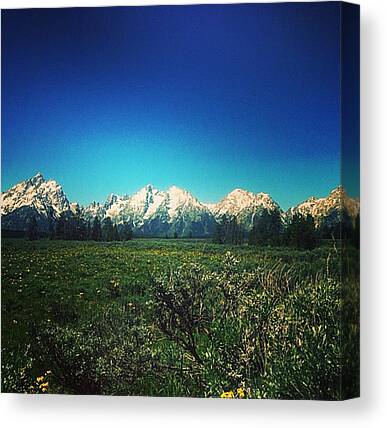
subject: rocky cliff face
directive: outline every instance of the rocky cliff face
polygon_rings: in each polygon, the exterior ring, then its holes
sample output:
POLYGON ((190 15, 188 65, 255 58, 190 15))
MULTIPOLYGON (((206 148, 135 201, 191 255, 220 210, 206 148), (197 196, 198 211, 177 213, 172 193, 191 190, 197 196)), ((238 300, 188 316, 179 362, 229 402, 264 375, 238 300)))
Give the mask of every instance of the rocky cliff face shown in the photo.
POLYGON ((290 219, 293 215, 298 214, 305 216, 309 214, 313 217, 317 226, 319 226, 324 222, 328 221, 333 222, 338 222, 343 214, 347 216, 354 222, 356 217, 359 213, 360 207, 360 202, 358 199, 350 198, 346 193, 342 186, 338 186, 337 188, 333 189, 327 197, 323 198, 319 198, 311 197, 303 202, 287 211, 287 217, 290 219))
POLYGON ((48 230, 50 222, 55 222, 59 217, 62 212, 77 210, 77 204, 70 204, 60 185, 55 180, 45 180, 40 172, 32 178, 17 184, 2 195, 1 214, 2 212, 2 228, 10 230, 26 230, 29 219, 32 217, 36 218, 40 230, 48 230))
POLYGON ((281 212, 279 205, 266 193, 259 193, 255 194, 242 189, 235 189, 223 198, 219 203, 215 204, 210 207, 211 212, 216 220, 219 221, 224 216, 229 218, 233 217, 237 219, 238 223, 242 225, 247 230, 251 229, 255 216, 257 215, 263 210, 270 212, 277 211, 281 212))
POLYGON ((122 196, 111 194, 103 204, 95 202, 86 207, 81 207, 75 203, 70 203, 60 185, 55 180, 45 180, 40 173, 14 186, 2 195, 2 229, 18 231, 26 230, 29 219, 34 216, 41 231, 47 231, 52 223, 56 221, 63 212, 76 213, 87 220, 92 220, 96 217, 102 219, 109 217, 117 224, 129 222, 136 234, 146 236, 187 236, 200 237, 211 236, 216 225, 223 217, 234 218, 246 230, 250 230, 256 216, 265 211, 271 213, 278 210, 285 224, 294 214, 311 215, 315 220, 315 225, 320 226, 323 222, 336 223, 341 221, 343 213, 353 222, 358 214, 360 207, 359 200, 348 197, 343 188, 339 186, 326 197, 320 198, 311 197, 284 213, 276 202, 266 193, 254 193, 241 189, 235 189, 223 198, 219 203, 211 204, 202 203, 188 191, 174 186, 164 191, 157 189, 151 185, 147 185, 134 194, 122 196))
POLYGON ((91 218, 97 216, 102 219, 109 216, 115 223, 128 222, 139 235, 172 236, 176 234, 180 236, 207 236, 212 233, 214 225, 214 219, 208 208, 197 200, 190 192, 172 185, 167 191, 160 191, 151 185, 147 185, 131 196, 110 195, 104 205, 94 203, 84 209, 83 213, 86 218, 91 218))

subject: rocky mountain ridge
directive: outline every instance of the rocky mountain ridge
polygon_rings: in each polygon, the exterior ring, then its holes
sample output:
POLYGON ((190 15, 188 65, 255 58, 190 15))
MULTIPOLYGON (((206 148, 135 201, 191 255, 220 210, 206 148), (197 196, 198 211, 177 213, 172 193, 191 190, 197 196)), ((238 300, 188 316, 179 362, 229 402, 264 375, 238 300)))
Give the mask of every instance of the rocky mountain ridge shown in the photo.
POLYGON ((317 226, 328 218, 332 221, 340 221, 340 213, 345 212, 352 220, 358 215, 360 206, 359 200, 348 197, 342 187, 338 186, 325 198, 312 197, 285 212, 281 208, 267 193, 254 193, 241 189, 235 189, 224 197, 219 203, 207 204, 201 202, 187 190, 172 186, 166 190, 159 190, 149 184, 132 195, 119 196, 111 193, 104 203, 94 202, 84 208, 75 203, 70 203, 61 186, 54 180, 46 180, 39 172, 34 177, 17 184, 2 194, 1 212, 2 216, 2 230, 25 230, 29 220, 33 215, 37 221, 40 230, 47 231, 52 223, 56 221, 63 212, 76 214, 91 222, 96 216, 101 220, 109 216, 116 225, 127 221, 137 234, 147 236, 211 236, 216 225, 223 217, 236 219, 245 230, 250 230, 254 222, 254 218, 265 210, 270 213, 278 211, 285 223, 296 214, 305 216, 310 214, 314 219, 317 226))

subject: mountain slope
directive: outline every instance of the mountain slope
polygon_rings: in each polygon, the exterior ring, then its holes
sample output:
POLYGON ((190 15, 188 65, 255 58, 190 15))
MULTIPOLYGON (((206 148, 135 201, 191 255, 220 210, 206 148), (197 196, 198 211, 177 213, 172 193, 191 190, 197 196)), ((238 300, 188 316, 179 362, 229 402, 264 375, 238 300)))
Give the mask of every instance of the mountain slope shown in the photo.
POLYGON ((298 214, 305 216, 309 214, 314 218, 316 226, 320 226, 324 222, 328 221, 331 223, 336 223, 340 222, 343 214, 348 216, 348 217, 353 223, 356 217, 359 213, 360 207, 360 202, 358 199, 350 198, 346 193, 342 186, 338 186, 337 188, 333 189, 327 197, 317 198, 311 197, 294 207, 290 208, 286 213, 289 220, 293 215, 298 214))
POLYGON ((343 188, 339 186, 326 197, 320 198, 311 197, 284 213, 276 202, 266 193, 254 193, 236 188, 216 204, 204 204, 186 190, 173 186, 164 191, 159 190, 149 184, 132 195, 121 196, 110 193, 105 203, 94 202, 86 207, 80 207, 75 203, 70 204, 60 185, 55 180, 47 180, 39 173, 30 179, 21 182, 2 194, 2 230, 21 231, 26 230, 29 220, 35 216, 40 231, 47 231, 63 212, 76 213, 82 216, 85 220, 91 221, 97 216, 100 220, 109 217, 117 224, 128 222, 138 236, 169 236, 204 237, 212 236, 216 225, 223 217, 234 218, 247 231, 251 229, 255 218, 266 212, 271 213, 278 211, 285 224, 296 214, 313 216, 316 226, 333 226, 345 221, 354 223, 360 208, 359 200, 348 197, 343 188))
POLYGON ((211 211, 215 218, 218 222, 223 216, 230 217, 235 217, 240 224, 246 229, 251 229, 254 221, 254 217, 264 210, 271 212, 278 210, 280 213, 282 212, 278 204, 266 193, 259 193, 255 194, 241 189, 236 189, 231 192, 217 204, 210 206, 211 211))
POLYGON ((33 177, 14 186, 2 195, 1 214, 2 212, 2 228, 9 230, 26 230, 29 219, 35 216, 40 230, 48 230, 50 221, 53 222, 58 218, 62 212, 70 211, 76 209, 76 205, 70 204, 60 185, 55 180, 45 180, 42 174, 38 173, 33 177))
POLYGON ((163 236, 167 235, 172 236, 176 234, 180 236, 207 236, 212 233, 215 222, 207 207, 202 204, 190 193, 173 185, 166 191, 161 191, 148 184, 132 196, 123 196, 111 195, 103 206, 99 204, 94 203, 84 209, 85 218, 97 217, 102 218, 109 217, 116 223, 129 222, 137 233, 147 235, 163 236))

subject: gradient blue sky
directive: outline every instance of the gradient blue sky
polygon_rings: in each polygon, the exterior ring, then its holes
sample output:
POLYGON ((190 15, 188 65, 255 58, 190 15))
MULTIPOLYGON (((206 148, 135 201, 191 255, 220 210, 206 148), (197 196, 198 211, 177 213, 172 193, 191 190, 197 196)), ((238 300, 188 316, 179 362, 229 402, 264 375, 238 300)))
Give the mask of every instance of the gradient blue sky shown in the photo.
POLYGON ((323 196, 340 183, 340 62, 340 3, 285 4, 172 7, 89 8, 10 10, 2 12, 2 190, 40 171, 47 178, 54 178, 61 184, 68 197, 83 204, 106 199, 107 193, 130 194, 149 182, 162 189, 174 184, 188 189, 202 201, 213 203, 238 186, 256 192, 268 192, 284 209, 312 195, 323 196))

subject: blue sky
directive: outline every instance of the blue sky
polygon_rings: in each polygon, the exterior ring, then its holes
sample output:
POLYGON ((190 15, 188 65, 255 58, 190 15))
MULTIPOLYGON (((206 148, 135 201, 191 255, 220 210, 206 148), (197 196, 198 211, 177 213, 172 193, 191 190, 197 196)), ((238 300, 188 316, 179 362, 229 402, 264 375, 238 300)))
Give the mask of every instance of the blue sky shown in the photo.
POLYGON ((106 199, 107 193, 130 194, 149 182, 162 190, 173 184, 189 190, 202 201, 215 202, 237 186, 254 192, 267 191, 284 209, 312 195, 323 196, 340 183, 340 168, 339 3, 285 4, 171 7, 90 8, 9 10, 2 13, 2 190, 40 171, 47 178, 54 178, 61 184, 68 197, 83 204, 106 199))

